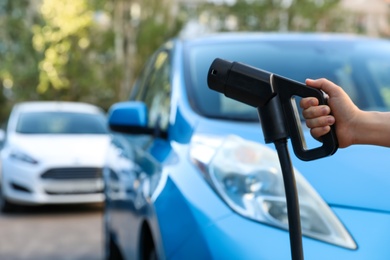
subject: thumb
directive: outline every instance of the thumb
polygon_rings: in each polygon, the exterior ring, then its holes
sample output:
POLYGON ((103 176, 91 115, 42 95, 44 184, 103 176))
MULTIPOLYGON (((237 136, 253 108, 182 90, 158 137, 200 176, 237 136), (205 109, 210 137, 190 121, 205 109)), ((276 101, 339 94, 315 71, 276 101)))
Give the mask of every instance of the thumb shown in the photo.
POLYGON ((338 86, 332 82, 324 78, 320 78, 322 79, 315 79, 317 80, 310 79, 306 79, 306 85, 322 90, 327 94, 330 96, 332 96, 337 95, 338 91, 338 86))

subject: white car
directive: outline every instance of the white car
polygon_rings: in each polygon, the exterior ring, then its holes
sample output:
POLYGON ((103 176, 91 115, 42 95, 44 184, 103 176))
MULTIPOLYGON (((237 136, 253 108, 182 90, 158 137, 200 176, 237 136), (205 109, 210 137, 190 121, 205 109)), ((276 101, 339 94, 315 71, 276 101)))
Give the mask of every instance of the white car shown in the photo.
POLYGON ((103 202, 104 198, 103 192, 102 167, 104 163, 106 150, 110 139, 106 122, 106 115, 102 109, 90 104, 74 102, 55 102, 44 101, 40 102, 26 102, 15 105, 11 112, 4 137, 4 145, 0 155, 1 162, 0 183, 0 210, 4 212, 13 210, 15 204, 24 205, 63 204, 103 202))

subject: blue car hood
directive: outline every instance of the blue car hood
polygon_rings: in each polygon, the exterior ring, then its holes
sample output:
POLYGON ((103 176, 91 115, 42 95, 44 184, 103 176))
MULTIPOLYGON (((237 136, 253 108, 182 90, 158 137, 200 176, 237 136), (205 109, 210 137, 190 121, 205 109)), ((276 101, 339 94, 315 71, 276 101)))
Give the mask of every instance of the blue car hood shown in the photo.
POLYGON ((366 145, 360 145, 358 146, 353 146, 343 149, 339 149, 333 156, 309 162, 303 162, 298 160, 294 160, 294 166, 299 169, 313 186, 329 204, 334 205, 368 209, 382 211, 390 211, 390 200, 388 199, 390 195, 390 149, 388 148, 366 145))
MULTIPOLYGON (((338 150, 334 155, 316 160, 312 161, 301 161, 295 155, 291 146, 291 142, 289 139, 290 153, 295 168, 299 170, 329 205, 334 206, 354 208, 379 211, 390 211, 390 169, 390 148, 366 145, 357 145, 338 150)), ((195 132, 209 134, 214 134, 219 136, 231 134, 237 135, 247 139, 259 142, 264 144, 264 139, 260 124, 252 123, 247 123, 216 122, 212 120, 206 120, 198 125, 195 132)), ((308 142, 313 139, 311 138, 308 130, 304 131, 308 142)), ((273 144, 268 145, 273 148, 273 144)))

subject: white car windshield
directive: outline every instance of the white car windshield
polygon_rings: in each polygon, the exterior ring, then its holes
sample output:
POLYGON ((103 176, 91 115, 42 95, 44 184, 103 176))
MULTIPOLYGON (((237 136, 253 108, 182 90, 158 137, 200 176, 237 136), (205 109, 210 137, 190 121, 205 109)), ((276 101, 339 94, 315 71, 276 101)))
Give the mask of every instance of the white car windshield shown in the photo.
POLYGON ((98 114, 79 113, 67 112, 25 112, 20 115, 17 123, 16 130, 17 133, 28 134, 106 134, 108 131, 105 122, 105 116, 98 114))

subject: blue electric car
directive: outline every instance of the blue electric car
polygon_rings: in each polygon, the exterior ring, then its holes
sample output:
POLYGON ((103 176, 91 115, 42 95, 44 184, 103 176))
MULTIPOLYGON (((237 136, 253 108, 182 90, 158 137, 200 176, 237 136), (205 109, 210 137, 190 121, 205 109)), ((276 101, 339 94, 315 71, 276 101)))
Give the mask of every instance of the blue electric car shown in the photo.
MULTIPOLYGON (((390 44, 388 40, 336 34, 264 33, 220 33, 201 37, 171 39, 152 55, 134 87, 129 101, 114 104, 109 110, 109 125, 112 131, 112 139, 104 172, 106 201, 104 215, 105 257, 112 259, 291 259, 286 201, 279 160, 273 145, 265 143, 260 122, 256 108, 235 101, 209 89, 207 82, 208 69, 215 58, 239 62, 301 82, 308 78, 328 78, 345 89, 357 106, 365 110, 389 111, 390 105, 390 44)), ((298 187, 305 259, 355 259, 390 259, 390 148, 358 145, 340 150, 332 156, 313 161, 300 161, 289 146, 298 187)), ((302 121, 307 147, 316 147, 320 144, 313 139, 302 121)))

